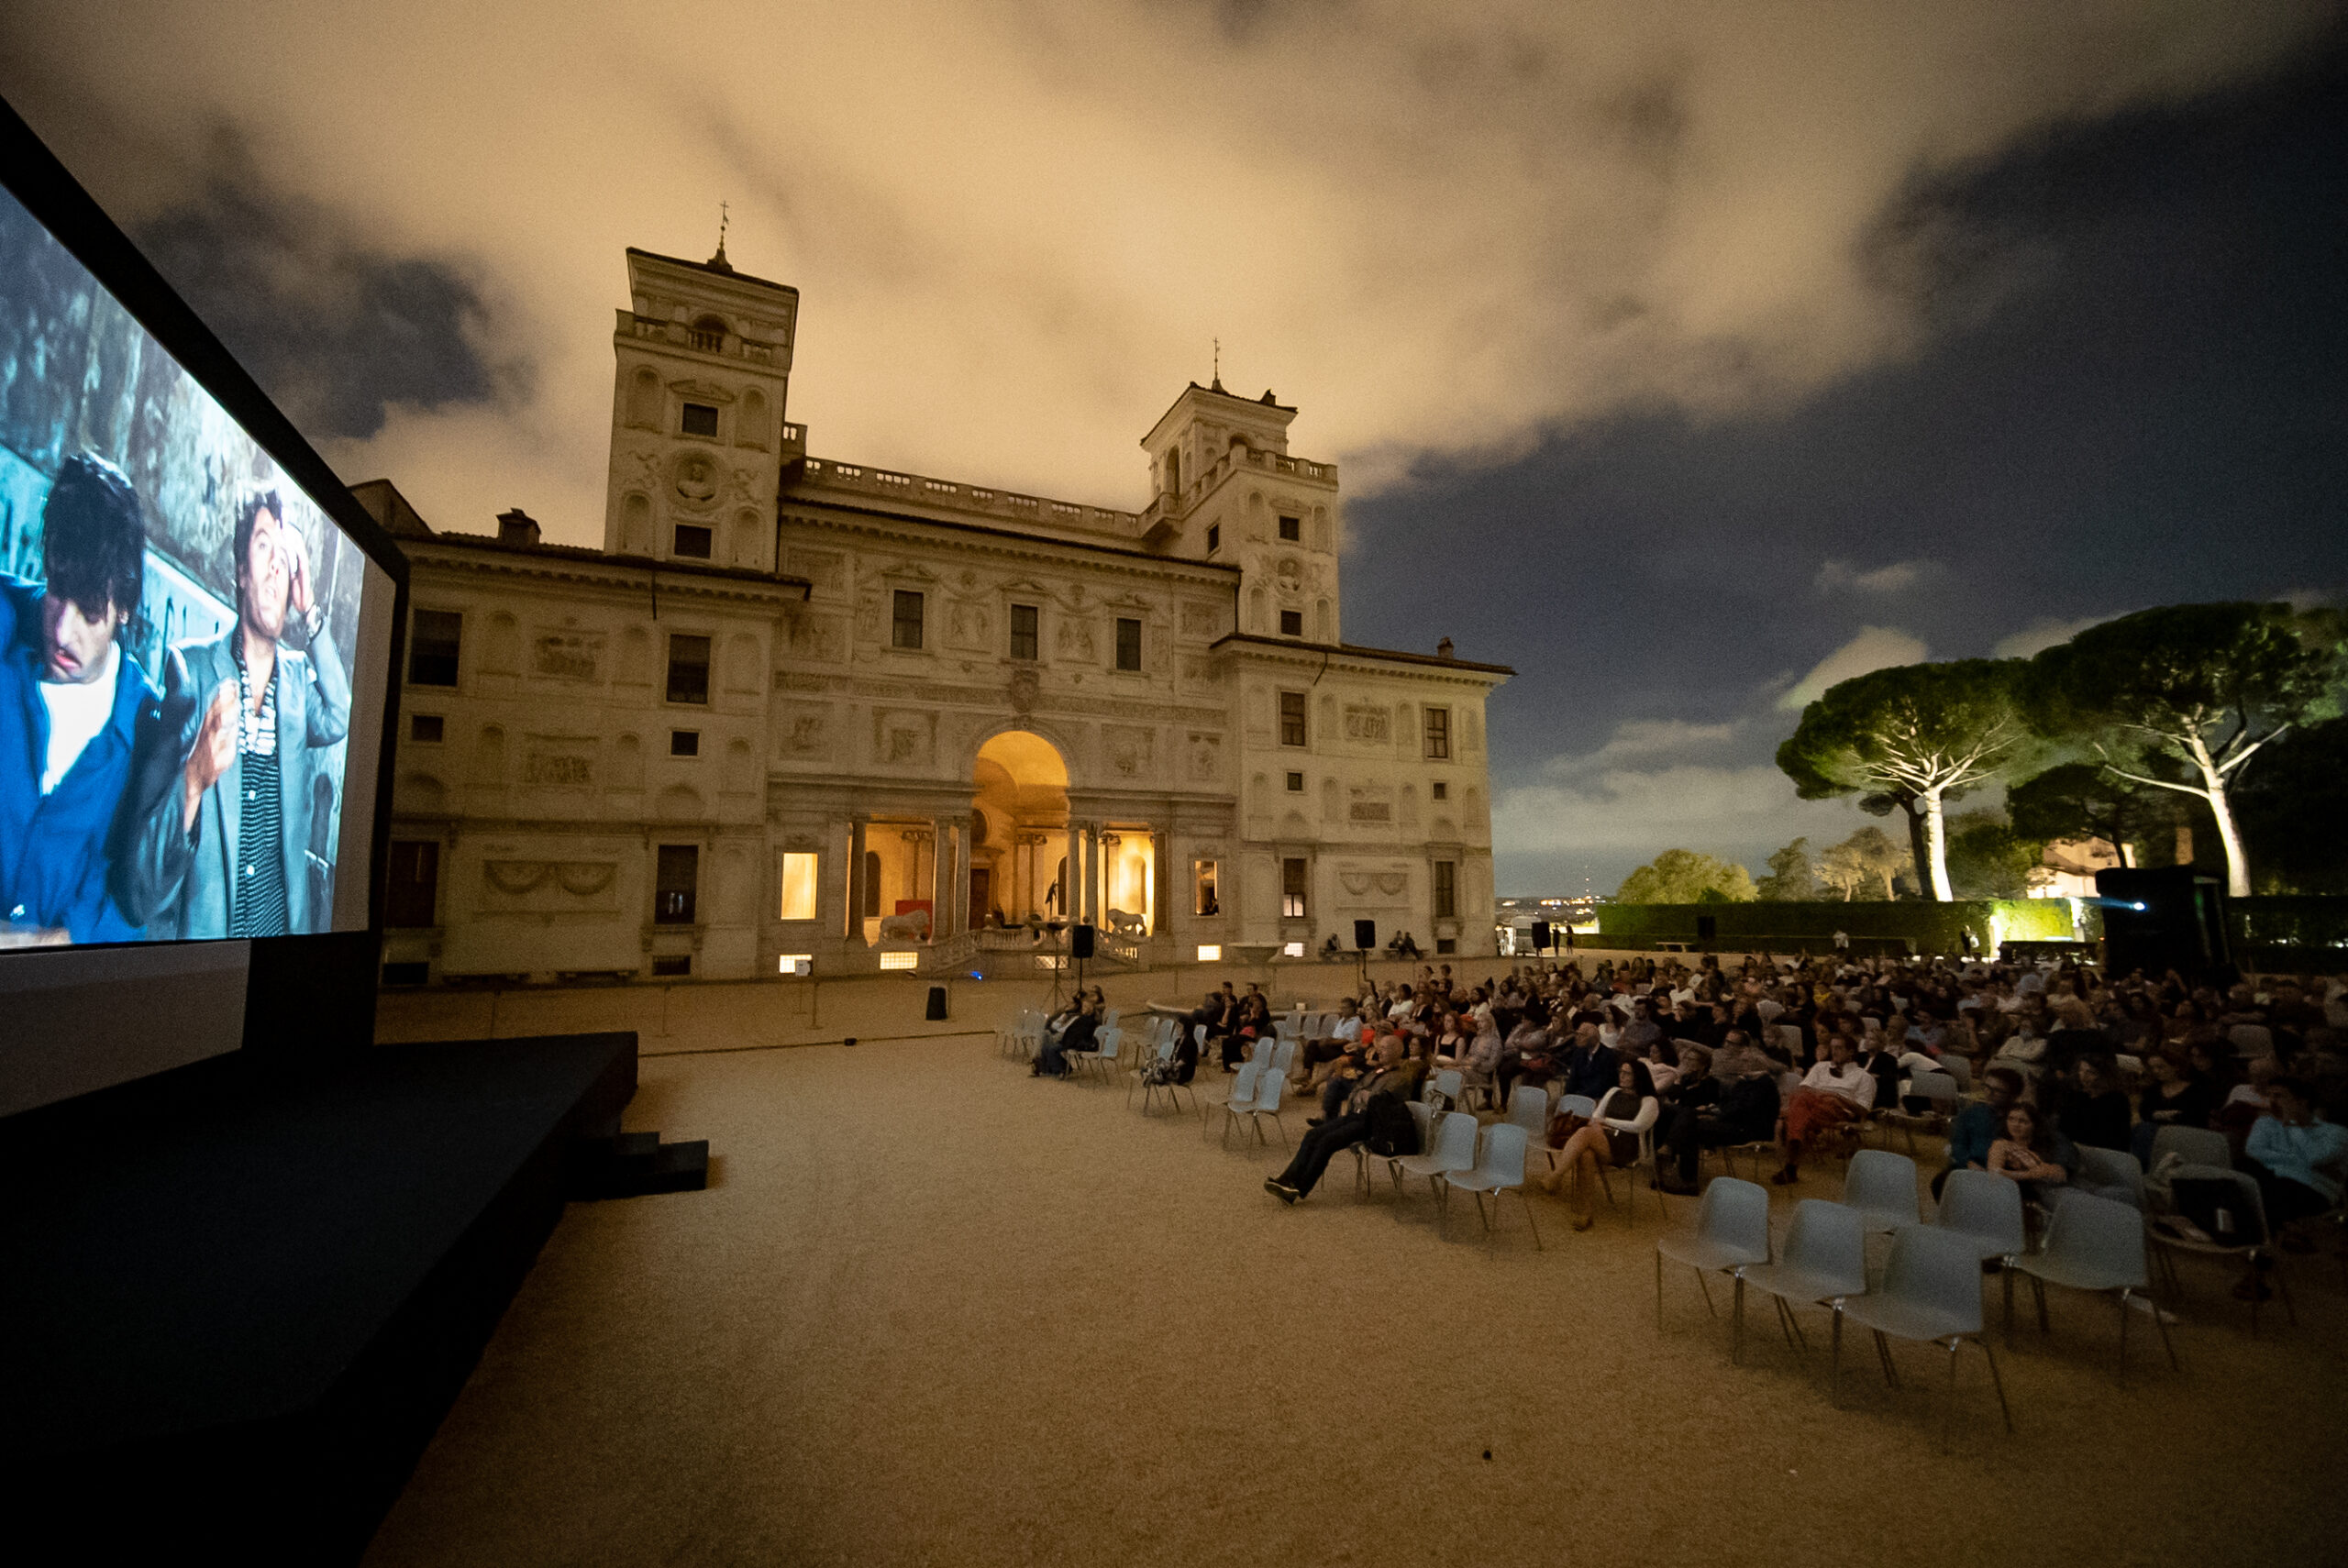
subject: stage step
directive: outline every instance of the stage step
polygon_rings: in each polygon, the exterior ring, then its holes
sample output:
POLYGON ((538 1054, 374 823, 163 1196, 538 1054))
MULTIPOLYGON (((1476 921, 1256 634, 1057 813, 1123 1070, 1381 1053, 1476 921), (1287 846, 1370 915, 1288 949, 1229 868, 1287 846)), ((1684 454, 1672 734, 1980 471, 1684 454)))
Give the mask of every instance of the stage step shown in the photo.
POLYGON ((662 1143, 657 1132, 629 1132, 608 1138, 578 1140, 571 1147, 568 1187, 570 1198, 579 1201, 615 1198, 654 1193, 703 1190, 707 1187, 708 1146, 706 1139, 662 1143))

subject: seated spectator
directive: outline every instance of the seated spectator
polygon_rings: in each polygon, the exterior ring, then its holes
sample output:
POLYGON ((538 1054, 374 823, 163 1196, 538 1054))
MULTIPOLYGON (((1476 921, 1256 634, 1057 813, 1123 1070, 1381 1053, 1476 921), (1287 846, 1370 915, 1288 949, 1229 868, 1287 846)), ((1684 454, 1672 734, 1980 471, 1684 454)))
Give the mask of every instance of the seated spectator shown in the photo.
POLYGON ((1349 997, 1343 999, 1342 1008, 1328 1035, 1301 1042, 1290 1078, 1301 1087, 1308 1085, 1315 1075, 1315 1069, 1355 1050, 1363 1038, 1365 1021, 1357 999, 1349 997))
POLYGON ((1757 1046, 1749 1032, 1739 1029, 1729 1032, 1713 1055, 1711 1073, 1725 1084, 1747 1077, 1767 1074, 1772 1078, 1789 1065, 1773 1057, 1757 1046))
POLYGON ((1045 1037, 1030 1077, 1066 1077, 1069 1069, 1064 1056, 1069 1050, 1089 1051, 1095 1047, 1100 1013, 1095 993, 1082 993, 1058 1018, 1065 1020, 1057 1030, 1047 1021, 1045 1037))
POLYGON ((2001 1136, 1991 1143, 1985 1164, 1986 1169, 2021 1183, 2025 1202, 2043 1203, 2049 1188, 2065 1184, 2077 1175, 2079 1162, 2074 1145, 2032 1106, 2020 1100, 2008 1108, 2001 1136))
POLYGON ((1828 1040, 1828 1059, 1813 1065, 1784 1108, 1783 1165, 1771 1180, 1781 1186, 1798 1182, 1801 1148, 1822 1132, 1861 1119, 1872 1106, 1876 1084, 1874 1077, 1856 1062, 1856 1043, 1846 1033, 1836 1033, 1828 1040))
POLYGON ((2138 1098, 2138 1120, 2131 1134, 2131 1148, 2141 1166, 2150 1169, 2154 1140, 2162 1126, 2208 1128, 2217 1099, 2207 1081, 2191 1068, 2187 1054, 2176 1046, 2166 1046, 2145 1058, 2149 1080, 2138 1098))
POLYGON ((2110 1056, 2100 1053, 2080 1055, 2074 1067, 2071 1081, 2054 1096, 2054 1112, 2056 1127, 2076 1144, 2126 1152, 2130 1147, 2131 1110, 2110 1056))
POLYGON ((1576 1029, 1573 1045, 1567 1051, 1563 1062, 1561 1096, 1581 1095, 1594 1101, 1607 1094, 1618 1081, 1619 1058, 1614 1051, 1604 1044, 1600 1028, 1584 1022, 1576 1029))
POLYGON ((2309 1244, 2300 1234, 2280 1235, 2281 1229, 2339 1206, 2343 1193, 2343 1174, 2348 1174, 2348 1130, 2324 1120, 2315 1107, 2313 1088, 2303 1079, 2278 1076, 2266 1084, 2266 1110, 2251 1127, 2241 1167, 2259 1183, 2270 1229, 2278 1232, 2278 1241, 2292 1251, 2309 1251, 2309 1244))
POLYGON ((1389 1035, 1379 1041, 1374 1069, 1346 1082, 1339 1100, 1324 1102, 1331 1114, 1317 1120, 1301 1139, 1290 1163, 1281 1173, 1266 1180, 1266 1190, 1290 1205, 1312 1191, 1335 1154, 1368 1136, 1372 1121, 1371 1101, 1385 1097, 1406 1102, 1417 1087, 1417 1073, 1403 1057, 1400 1036, 1389 1035))
POLYGON ((1644 1061, 1629 1060, 1619 1065, 1617 1085, 1599 1105, 1597 1116, 1567 1135, 1556 1168, 1540 1179, 1544 1191, 1556 1192, 1561 1177, 1570 1176, 1573 1185, 1574 1231, 1586 1231, 1595 1223, 1589 1188, 1599 1181, 1600 1170, 1610 1165, 1630 1166, 1638 1158, 1640 1135, 1656 1124, 1661 1105, 1644 1061))
POLYGON ((1664 1191, 1694 1193, 1697 1127, 1703 1114, 1716 1108, 1721 1097, 1721 1084, 1711 1074, 1712 1052, 1699 1043, 1681 1048, 1679 1064, 1670 1084, 1657 1084, 1660 1107, 1658 1125, 1665 1130, 1657 1142, 1678 1157, 1670 1172, 1658 1170, 1657 1182, 1664 1191))

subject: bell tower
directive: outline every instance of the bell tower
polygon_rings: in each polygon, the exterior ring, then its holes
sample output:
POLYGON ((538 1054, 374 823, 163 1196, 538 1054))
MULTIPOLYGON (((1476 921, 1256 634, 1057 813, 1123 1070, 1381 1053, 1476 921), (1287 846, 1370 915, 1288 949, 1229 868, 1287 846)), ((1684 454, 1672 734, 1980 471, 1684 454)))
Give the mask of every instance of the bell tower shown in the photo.
POLYGON ((1337 539, 1337 466, 1297 458, 1289 453, 1288 428, 1298 409, 1279 403, 1268 389, 1258 400, 1226 392, 1218 378, 1210 387, 1191 382, 1141 442, 1151 464, 1154 497, 1145 515, 1144 546, 1152 550, 1237 564, 1245 573, 1238 626, 1243 633, 1324 644, 1340 642, 1337 539))
POLYGON ((694 262, 628 248, 631 307, 618 310, 615 337, 615 375, 604 548, 613 553, 772 570, 781 465, 803 449, 803 436, 785 423, 787 389, 798 303, 797 290, 737 272, 727 260, 722 244, 708 262, 694 262))

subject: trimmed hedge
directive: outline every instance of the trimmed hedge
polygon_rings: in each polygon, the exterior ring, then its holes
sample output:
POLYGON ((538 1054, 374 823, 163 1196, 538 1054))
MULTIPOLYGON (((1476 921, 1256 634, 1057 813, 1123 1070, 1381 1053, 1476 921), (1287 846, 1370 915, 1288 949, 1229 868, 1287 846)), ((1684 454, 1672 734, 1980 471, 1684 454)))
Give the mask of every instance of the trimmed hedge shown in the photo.
POLYGON ((1767 901, 1675 904, 1599 904, 1600 944, 1617 937, 1641 943, 1671 941, 1712 949, 1830 950, 1838 929, 1873 951, 1885 951, 1878 944, 1904 943, 1911 952, 1953 954, 1961 951, 1960 932, 1971 931, 1978 952, 1993 955, 1999 942, 2010 940, 2067 941, 2099 937, 2099 921, 2075 922, 2074 906, 2066 900, 1978 900, 1951 901, 1767 901), (1699 921, 1710 918, 1712 933, 1702 936, 1699 921))
POLYGON ((2270 896, 2227 900, 2225 910, 2234 960, 2242 967, 2263 971, 2348 972, 2348 896, 2270 896))

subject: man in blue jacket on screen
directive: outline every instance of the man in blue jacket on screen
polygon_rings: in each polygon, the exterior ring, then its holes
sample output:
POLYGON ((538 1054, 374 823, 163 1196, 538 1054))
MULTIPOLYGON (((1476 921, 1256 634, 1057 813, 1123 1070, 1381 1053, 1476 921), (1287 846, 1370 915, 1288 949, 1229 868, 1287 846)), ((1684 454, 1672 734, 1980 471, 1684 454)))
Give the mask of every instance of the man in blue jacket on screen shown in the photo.
POLYGON ((314 890, 332 883, 308 875, 316 815, 332 810, 340 781, 338 744, 348 733, 350 690, 345 668, 326 632, 327 608, 315 592, 306 543, 274 490, 249 496, 238 508, 233 540, 238 620, 221 637, 173 646, 164 665, 165 709, 174 743, 163 757, 176 765, 157 798, 143 781, 161 770, 142 763, 137 798, 151 801, 132 854, 126 910, 147 920, 152 936, 179 938, 260 937, 322 931, 331 926, 331 909, 315 907, 314 890))
POLYGON ((83 453, 67 458, 48 493, 42 521, 43 584, 0 574, 0 939, 8 944, 128 941, 143 934, 108 893, 109 867, 137 823, 116 820, 142 725, 151 731, 159 716, 158 691, 123 644, 123 634, 139 609, 147 535, 139 501, 126 477, 109 463, 83 453))

